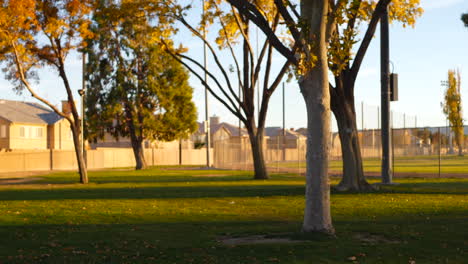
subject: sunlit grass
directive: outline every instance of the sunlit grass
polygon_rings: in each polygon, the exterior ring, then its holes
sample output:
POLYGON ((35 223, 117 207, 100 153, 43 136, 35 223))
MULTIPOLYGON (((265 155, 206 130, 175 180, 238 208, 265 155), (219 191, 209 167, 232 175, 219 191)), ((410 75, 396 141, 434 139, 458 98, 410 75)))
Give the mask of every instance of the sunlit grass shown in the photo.
MULTIPOLYGON (((384 187, 379 191, 368 193, 332 193, 332 211, 337 238, 313 237, 308 241, 294 244, 224 246, 216 240, 221 236, 245 236, 262 234, 276 236, 297 237, 301 227, 304 203, 304 178, 293 175, 273 175, 272 179, 263 181, 252 180, 251 172, 215 170, 153 168, 145 171, 102 171, 90 173, 91 184, 85 185, 77 184, 78 176, 70 173, 58 173, 45 176, 43 180, 35 184, 6 186, 0 186, 0 263, 267 263, 346 263, 354 256, 359 263, 407 263, 413 259, 418 263, 464 263, 467 257, 465 236, 468 230, 468 179, 397 179, 400 185, 384 187)), ((332 179, 334 185, 339 179, 332 179)))
MULTIPOLYGON (((439 173, 439 156, 415 156, 413 157, 395 157, 393 166, 395 173, 411 173, 418 174, 425 173, 434 175, 439 173)), ((468 156, 463 156, 461 157, 454 155, 442 156, 440 162, 440 169, 442 174, 468 174, 468 156)), ((376 158, 367 158, 363 160, 364 172, 381 172, 381 160, 376 158)), ((305 162, 281 162, 272 166, 295 168, 300 168, 304 169, 306 166, 305 162)), ((342 171, 343 164, 342 160, 331 160, 329 166, 330 171, 337 172, 342 171)))

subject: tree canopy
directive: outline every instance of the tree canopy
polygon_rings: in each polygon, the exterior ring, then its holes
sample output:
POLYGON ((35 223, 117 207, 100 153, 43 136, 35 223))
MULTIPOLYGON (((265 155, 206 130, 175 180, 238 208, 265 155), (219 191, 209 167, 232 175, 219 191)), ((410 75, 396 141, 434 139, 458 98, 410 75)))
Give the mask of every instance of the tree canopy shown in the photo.
POLYGON ((88 180, 79 137, 81 133, 80 120, 72 90, 66 71, 66 58, 73 51, 80 51, 86 44, 84 40, 89 38, 93 35, 89 28, 89 14, 92 9, 90 1, 68 0, 59 0, 55 1, 41 0, 0 0, 0 59, 3 63, 3 69, 7 78, 15 85, 17 91, 21 92, 25 89, 35 98, 49 107, 59 115, 68 120, 73 134, 73 138, 80 175, 80 181, 86 184, 88 180), (45 66, 50 67, 56 71, 61 79, 67 95, 67 100, 71 109, 71 116, 59 109, 46 98, 41 96, 35 89, 30 81, 38 81, 37 69, 45 66))
POLYGON ((186 137, 196 130, 196 110, 192 100, 193 89, 188 85, 188 74, 185 69, 159 46, 155 40, 165 33, 164 26, 159 27, 159 21, 153 10, 148 10, 146 6, 141 6, 133 2, 118 4, 106 3, 99 5, 94 16, 92 29, 98 37, 91 41, 87 50, 89 55, 88 71, 89 81, 89 95, 87 103, 87 114, 90 118, 90 136, 94 139, 101 138, 106 131, 117 138, 122 137, 129 137, 132 142, 138 169, 145 167, 144 156, 141 149, 143 140, 165 140, 169 141, 186 137))
POLYGON ((465 27, 468 27, 468 13, 464 13, 463 15, 462 13, 461 19, 465 25, 465 27))
POLYGON ((460 74, 459 70, 449 70, 448 72, 447 87, 442 105, 443 111, 450 123, 451 129, 455 135, 455 140, 458 146, 459 153, 460 157, 463 153, 463 143, 464 129, 462 112, 461 89, 461 81, 460 74))

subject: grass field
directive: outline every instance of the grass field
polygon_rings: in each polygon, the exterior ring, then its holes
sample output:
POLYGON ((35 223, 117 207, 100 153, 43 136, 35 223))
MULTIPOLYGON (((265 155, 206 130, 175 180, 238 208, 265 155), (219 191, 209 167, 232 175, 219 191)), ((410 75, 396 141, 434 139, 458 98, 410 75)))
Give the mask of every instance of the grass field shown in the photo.
POLYGON ((275 175, 268 181, 254 181, 249 173, 234 171, 154 168, 138 172, 117 170, 90 172, 91 183, 85 186, 75 183, 79 176, 69 173, 48 174, 39 182, 27 185, 0 186, 0 263, 297 263, 465 263, 468 258, 468 179, 401 179, 399 185, 387 187, 372 193, 332 193, 332 212, 337 237, 311 236, 305 237, 300 234, 304 202, 304 178, 293 175, 275 175), (223 237, 237 238, 254 235, 264 235, 271 237, 291 238, 296 243, 225 245, 217 241, 223 237))
MULTIPOLYGON (((396 174, 401 173, 430 174, 435 175, 439 173, 439 160, 438 156, 415 156, 413 157, 395 157, 394 162, 394 170, 396 174)), ((441 174, 468 174, 468 156, 464 156, 460 157, 455 155, 451 155, 447 156, 442 156, 440 166, 441 170, 441 174)), ((376 158, 368 158, 363 160, 364 170, 366 172, 381 172, 381 160, 376 158)), ((288 162, 284 163, 279 163, 279 166, 283 167, 298 168, 305 168, 306 166, 305 162, 300 163, 294 162, 288 162)), ((332 160, 329 167, 331 171, 338 172, 342 170, 342 160, 332 160)))

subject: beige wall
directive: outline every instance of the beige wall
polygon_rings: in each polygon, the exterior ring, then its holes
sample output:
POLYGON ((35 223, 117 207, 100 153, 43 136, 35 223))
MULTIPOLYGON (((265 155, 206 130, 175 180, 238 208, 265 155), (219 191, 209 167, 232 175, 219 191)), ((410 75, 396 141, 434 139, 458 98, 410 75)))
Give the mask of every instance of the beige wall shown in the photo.
POLYGON ((52 125, 48 125, 48 131, 49 143, 48 148, 56 150, 74 150, 74 144, 71 132, 70 124, 66 119, 62 119, 52 125))
MULTIPOLYGON (((76 170, 77 166, 75 152, 70 150, 41 150, 33 151, 29 150, 24 151, 0 152, 0 172, 46 171, 47 170, 76 170)), ((135 162, 132 149, 128 148, 101 148, 103 149, 87 150, 87 163, 89 169, 118 168, 116 167, 131 167, 135 166, 135 162)), ((168 165, 179 165, 179 154, 178 150, 170 149, 145 149, 145 158, 149 166, 168 165)), ((202 165, 206 164, 206 149, 188 149, 182 151, 182 165, 202 165)), ((213 151, 211 151, 211 160, 213 160, 213 151)))
POLYGON ((1 130, 0 133, 0 150, 4 150, 7 149, 7 151, 10 147, 9 141, 10 127, 10 122, 7 121, 1 118, 0 119, 0 129, 2 129, 2 126, 5 126, 5 137, 2 137, 1 130))
POLYGON ((47 124, 42 125, 38 124, 30 124, 12 123, 10 126, 10 149, 15 150, 23 150, 27 149, 32 150, 47 150, 47 124), (42 128, 42 136, 37 137, 35 131, 36 128, 42 128), (20 134, 21 127, 25 127, 25 137, 21 137, 20 134))

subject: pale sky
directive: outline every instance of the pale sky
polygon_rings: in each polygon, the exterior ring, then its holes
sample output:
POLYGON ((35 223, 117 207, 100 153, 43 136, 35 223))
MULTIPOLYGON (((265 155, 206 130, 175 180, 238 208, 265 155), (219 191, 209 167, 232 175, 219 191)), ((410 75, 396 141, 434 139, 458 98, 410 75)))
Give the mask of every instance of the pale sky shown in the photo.
MULTIPOLYGON (((405 113, 405 127, 422 126, 440 126, 446 123, 440 104, 443 98, 444 87, 439 84, 447 78, 447 70, 455 68, 460 69, 462 82, 462 100, 465 106, 464 111, 465 121, 468 116, 468 28, 464 27, 460 19, 461 14, 468 11, 468 0, 422 0, 422 6, 425 10, 424 14, 418 19, 415 28, 403 28, 398 23, 390 26, 390 55, 394 70, 399 76, 399 101, 390 103, 393 112, 395 127, 403 127, 403 113, 405 113)), ((364 128, 373 128, 377 126, 377 108, 380 104, 380 89, 379 28, 371 44, 357 79, 355 94, 358 124, 361 129, 361 103, 364 102, 364 128)), ((286 83, 286 126, 297 128, 306 126, 306 114, 304 102, 296 82, 286 83)), ((47 68, 40 71, 40 83, 34 85, 39 93, 57 105, 65 95, 63 85, 53 70, 47 68)), ((268 114, 267 126, 282 126, 282 117, 281 90, 280 87, 272 97, 268 114)), ((81 58, 76 54, 70 54, 68 61, 68 72, 72 86, 76 90, 81 88, 81 58)), ((20 95, 15 94, 10 83, 0 74, 0 98, 5 99, 27 101, 35 101, 27 92, 20 95)), ((197 79, 191 77, 190 82, 194 90, 194 99, 199 115, 199 120, 203 120, 205 115, 204 88, 197 79)), ((190 48, 189 54, 196 58, 201 58, 202 50, 202 43, 190 35, 184 34, 181 30, 177 39, 190 48)), ((209 103, 210 107, 210 115, 216 114, 223 121, 237 124, 237 119, 233 116, 210 95, 209 103)), ((282 63, 279 54, 275 61, 275 65, 282 63)), ((78 102, 80 97, 76 96, 78 102)))

